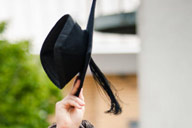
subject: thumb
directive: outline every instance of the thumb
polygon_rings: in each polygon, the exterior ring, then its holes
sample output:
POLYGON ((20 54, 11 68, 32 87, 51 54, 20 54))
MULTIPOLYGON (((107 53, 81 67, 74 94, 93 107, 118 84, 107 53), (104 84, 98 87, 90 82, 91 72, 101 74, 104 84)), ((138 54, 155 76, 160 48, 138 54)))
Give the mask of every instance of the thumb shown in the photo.
POLYGON ((80 80, 78 79, 77 78, 76 82, 75 82, 73 87, 70 93, 72 95, 76 95, 74 94, 78 91, 80 84, 80 80))
POLYGON ((79 98, 84 101, 83 89, 82 87, 80 93, 79 98))

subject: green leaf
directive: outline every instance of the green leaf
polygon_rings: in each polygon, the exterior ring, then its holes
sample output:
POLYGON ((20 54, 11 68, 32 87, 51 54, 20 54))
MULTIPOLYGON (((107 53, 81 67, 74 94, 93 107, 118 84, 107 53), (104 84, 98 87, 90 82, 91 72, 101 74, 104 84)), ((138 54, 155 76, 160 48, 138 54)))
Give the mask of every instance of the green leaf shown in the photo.
MULTIPOLYGON (((5 40, 0 40, 0 128, 28 128, 47 127, 49 123, 47 121, 49 114, 53 114, 56 101, 61 100, 61 93, 50 81, 46 75, 40 63, 39 56, 32 55, 29 53, 30 43, 29 41, 23 40, 16 42, 11 42, 7 39, 3 39, 5 40)), ((6 25, 5 21, 0 24, 0 30, 1 34, 4 30, 6 25)))
POLYGON ((6 27, 7 23, 4 21, 2 22, 0 22, 0 33, 1 35, 4 31, 6 27))

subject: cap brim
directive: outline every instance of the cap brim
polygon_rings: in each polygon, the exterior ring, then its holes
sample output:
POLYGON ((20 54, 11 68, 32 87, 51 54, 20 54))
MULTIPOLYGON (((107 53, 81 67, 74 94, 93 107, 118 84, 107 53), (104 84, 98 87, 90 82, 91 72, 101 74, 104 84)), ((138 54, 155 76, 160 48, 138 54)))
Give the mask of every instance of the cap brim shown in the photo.
POLYGON ((86 55, 85 59, 85 63, 83 69, 80 73, 80 77, 79 75, 81 81, 80 84, 80 86, 78 90, 75 95, 78 96, 79 96, 80 91, 83 85, 85 77, 87 71, 88 65, 90 61, 92 49, 92 40, 93 36, 94 20, 94 16, 95 10, 96 0, 93 0, 90 13, 88 21, 86 30, 88 34, 88 43, 86 55))

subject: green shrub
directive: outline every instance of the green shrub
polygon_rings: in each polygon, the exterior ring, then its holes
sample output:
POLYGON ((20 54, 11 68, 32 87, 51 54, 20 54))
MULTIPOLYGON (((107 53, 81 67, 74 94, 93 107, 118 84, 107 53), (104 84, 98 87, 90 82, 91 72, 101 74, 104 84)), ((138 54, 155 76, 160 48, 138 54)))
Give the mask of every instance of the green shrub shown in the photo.
POLYGON ((3 22, 0 25, 0 128, 46 128, 48 125, 48 115, 52 114, 54 111, 55 102, 61 99, 61 94, 59 90, 52 84, 45 74, 43 70, 39 60, 39 56, 31 55, 29 52, 29 48, 30 44, 29 41, 25 41, 11 42, 3 38, 2 35, 7 23, 3 22))

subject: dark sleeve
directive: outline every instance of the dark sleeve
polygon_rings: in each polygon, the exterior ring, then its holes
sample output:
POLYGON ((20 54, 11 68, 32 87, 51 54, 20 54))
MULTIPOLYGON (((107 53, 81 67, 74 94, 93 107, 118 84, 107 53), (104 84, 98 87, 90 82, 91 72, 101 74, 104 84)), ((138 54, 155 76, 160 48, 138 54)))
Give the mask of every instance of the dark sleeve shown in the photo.
POLYGON ((55 123, 50 126, 47 128, 56 128, 56 124, 55 123))
POLYGON ((94 127, 89 121, 85 120, 84 119, 81 123, 80 127, 78 128, 94 128, 94 127))
MULTIPOLYGON (((89 121, 85 120, 83 120, 80 125, 79 128, 94 128, 94 127, 89 121)), ((49 127, 47 128, 56 128, 56 124, 53 124, 49 127)))

